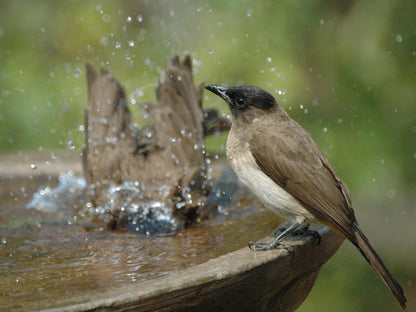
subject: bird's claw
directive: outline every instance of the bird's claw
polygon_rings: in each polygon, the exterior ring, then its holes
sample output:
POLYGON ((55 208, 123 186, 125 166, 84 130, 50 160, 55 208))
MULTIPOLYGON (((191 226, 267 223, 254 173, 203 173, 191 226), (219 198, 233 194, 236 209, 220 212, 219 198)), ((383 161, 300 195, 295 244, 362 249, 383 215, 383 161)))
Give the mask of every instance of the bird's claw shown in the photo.
POLYGON ((294 250, 294 248, 292 245, 286 244, 277 243, 273 241, 271 242, 256 242, 250 241, 248 244, 249 248, 254 251, 264 251, 274 249, 283 249, 288 250, 289 254, 293 254, 294 250))

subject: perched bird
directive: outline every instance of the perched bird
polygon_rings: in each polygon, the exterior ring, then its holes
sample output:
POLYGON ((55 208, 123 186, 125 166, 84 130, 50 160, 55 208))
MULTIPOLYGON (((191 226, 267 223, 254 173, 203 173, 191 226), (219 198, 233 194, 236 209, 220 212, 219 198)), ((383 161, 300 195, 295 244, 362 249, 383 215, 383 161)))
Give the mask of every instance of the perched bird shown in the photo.
POLYGON ((347 188, 338 176, 308 132, 292 119, 277 103, 271 94, 255 86, 226 87, 214 85, 210 85, 205 88, 218 95, 228 103, 232 114, 232 124, 226 145, 227 156, 238 177, 260 200, 268 208, 281 217, 291 220, 293 223, 270 243, 258 242, 250 242, 249 246, 254 250, 265 250, 278 247, 281 241, 295 230, 308 229, 310 223, 316 220, 330 227, 347 238, 358 249, 368 262, 379 274, 402 307, 406 308, 406 297, 400 285, 393 277, 358 225, 347 188))

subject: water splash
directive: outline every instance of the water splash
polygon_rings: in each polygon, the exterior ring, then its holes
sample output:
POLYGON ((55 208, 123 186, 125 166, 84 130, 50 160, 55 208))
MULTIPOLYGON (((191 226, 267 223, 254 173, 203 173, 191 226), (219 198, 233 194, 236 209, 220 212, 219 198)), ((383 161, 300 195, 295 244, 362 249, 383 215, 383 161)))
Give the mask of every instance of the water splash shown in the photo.
MULTIPOLYGON (((74 172, 70 171, 59 176, 59 183, 56 188, 42 187, 34 194, 32 200, 27 204, 26 208, 48 213, 63 213, 72 215, 68 221, 75 221, 99 227, 97 229, 112 228, 122 229, 132 232, 148 235, 171 235, 180 229, 184 227, 183 221, 176 215, 188 205, 203 205, 203 203, 196 203, 191 187, 184 187, 176 197, 170 198, 171 189, 162 186, 157 190, 160 200, 148 197, 148 191, 145 185, 137 181, 129 181, 119 185, 111 184, 106 191, 105 204, 97 207, 87 199, 89 190, 83 177, 76 176, 74 172)), ((236 178, 232 171, 225 170, 220 180, 214 186, 206 204, 208 206, 212 205, 217 207, 215 214, 227 215, 231 195, 238 186, 235 182, 236 178)), ((203 170, 205 175, 210 174, 209 170, 203 170)), ((193 181, 191 185, 197 183, 193 181)))
POLYGON ((57 212, 60 210, 72 209, 77 199, 84 197, 86 186, 86 182, 84 178, 75 176, 73 171, 61 174, 59 177, 59 184, 57 188, 42 187, 34 194, 32 200, 25 206, 29 209, 34 209, 45 212, 57 212))
POLYGON ((136 181, 129 181, 119 185, 110 186, 107 192, 107 201, 100 213, 111 214, 118 217, 116 222, 130 231, 148 235, 157 234, 173 234, 180 228, 180 222, 173 214, 172 208, 173 204, 171 201, 159 201, 143 197, 143 192, 145 187, 136 181))
POLYGON ((211 211, 213 215, 229 215, 230 204, 232 196, 236 193, 239 188, 244 189, 239 184, 238 180, 234 172, 230 167, 223 169, 221 178, 217 180, 211 191, 205 204, 206 207, 215 206, 217 208, 211 211))
MULTIPOLYGON (((94 224, 99 223, 99 228, 105 227, 111 222, 117 223, 118 227, 126 229, 129 231, 148 235, 157 234, 174 234, 181 226, 179 219, 175 216, 172 209, 175 205, 171 200, 163 201, 159 201, 144 197, 145 186, 136 181, 130 181, 126 182, 121 185, 111 185, 106 192, 106 203, 102 206, 96 207, 90 202, 86 201, 87 185, 84 177, 77 177, 72 171, 59 175, 59 184, 55 189, 48 186, 42 187, 34 194, 32 200, 25 206, 29 209, 33 209, 47 213, 70 212, 77 215, 78 221, 94 222, 94 224), (83 220, 79 219, 80 216, 83 220)), ((160 192, 161 197, 167 197, 162 195, 169 190, 161 189, 160 192)), ((190 200, 189 195, 188 198, 184 203, 190 200)))

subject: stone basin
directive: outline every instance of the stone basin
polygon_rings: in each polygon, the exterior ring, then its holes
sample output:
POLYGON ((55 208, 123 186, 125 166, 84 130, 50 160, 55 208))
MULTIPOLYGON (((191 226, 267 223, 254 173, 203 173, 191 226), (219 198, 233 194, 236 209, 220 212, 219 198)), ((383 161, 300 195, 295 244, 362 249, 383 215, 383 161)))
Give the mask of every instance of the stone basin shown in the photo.
POLYGON ((58 211, 48 212, 25 208, 34 193, 43 185, 57 186, 60 173, 72 170, 76 175, 82 174, 79 158, 76 154, 60 153, 22 153, 0 155, 0 196, 2 204, 0 220, 0 311, 258 311, 294 311, 307 296, 313 285, 320 268, 338 249, 344 239, 326 227, 315 226, 321 236, 320 244, 310 237, 296 237, 289 239, 293 250, 280 249, 264 252, 253 252, 246 246, 249 240, 267 240, 281 221, 266 210, 232 178, 223 179, 224 173, 229 171, 224 163, 216 162, 213 166, 213 175, 225 184, 233 186, 233 196, 229 203, 231 208, 223 207, 224 212, 172 236, 150 237, 129 233, 116 233, 91 227, 72 215, 71 206, 63 203, 58 211))

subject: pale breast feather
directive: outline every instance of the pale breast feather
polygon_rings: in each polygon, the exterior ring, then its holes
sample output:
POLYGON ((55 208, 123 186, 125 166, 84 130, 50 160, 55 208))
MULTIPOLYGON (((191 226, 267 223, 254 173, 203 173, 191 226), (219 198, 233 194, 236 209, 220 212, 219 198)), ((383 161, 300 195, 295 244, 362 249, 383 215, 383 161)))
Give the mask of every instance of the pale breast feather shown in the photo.
POLYGON ((285 218, 291 217, 302 216, 312 220, 313 217, 302 205, 299 201, 274 182, 260 169, 248 148, 244 151, 241 151, 238 156, 234 154, 230 159, 231 166, 236 173, 241 182, 252 192, 256 195, 256 196, 264 205, 275 213, 285 218))

